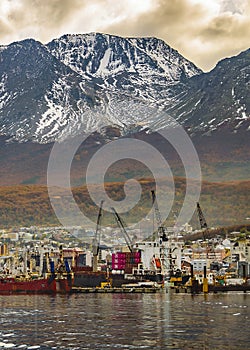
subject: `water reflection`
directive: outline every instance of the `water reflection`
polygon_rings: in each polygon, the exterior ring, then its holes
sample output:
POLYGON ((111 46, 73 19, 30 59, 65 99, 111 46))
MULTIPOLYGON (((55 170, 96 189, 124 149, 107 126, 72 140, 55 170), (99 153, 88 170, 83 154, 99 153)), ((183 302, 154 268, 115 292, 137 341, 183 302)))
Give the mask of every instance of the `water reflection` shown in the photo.
POLYGON ((16 348, 22 346, 25 350, 32 346, 42 349, 152 349, 250 349, 248 330, 250 299, 248 294, 214 294, 193 296, 185 294, 158 293, 154 294, 108 294, 86 294, 47 296, 0 296, 0 318, 1 322, 0 339, 0 348, 11 347, 16 348))

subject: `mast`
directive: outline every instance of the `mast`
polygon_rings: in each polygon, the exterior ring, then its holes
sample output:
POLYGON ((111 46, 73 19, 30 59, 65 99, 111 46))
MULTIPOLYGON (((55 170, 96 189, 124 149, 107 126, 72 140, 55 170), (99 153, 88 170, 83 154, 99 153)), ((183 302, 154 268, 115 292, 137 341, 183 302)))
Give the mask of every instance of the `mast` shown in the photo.
POLYGON ((104 201, 102 200, 100 204, 97 220, 95 236, 92 243, 93 261, 93 270, 95 273, 98 269, 97 270, 98 262, 98 257, 100 246, 101 227, 102 213, 103 209, 102 211, 104 201))

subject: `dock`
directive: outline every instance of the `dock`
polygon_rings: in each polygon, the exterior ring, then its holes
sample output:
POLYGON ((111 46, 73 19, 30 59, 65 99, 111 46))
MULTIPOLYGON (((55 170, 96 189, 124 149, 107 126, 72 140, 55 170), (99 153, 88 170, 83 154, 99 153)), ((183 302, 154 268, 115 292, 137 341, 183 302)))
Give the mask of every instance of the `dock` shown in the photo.
POLYGON ((164 291, 164 289, 163 288, 155 287, 111 287, 107 288, 95 287, 72 287, 71 292, 72 293, 155 293, 164 291))
POLYGON ((234 292, 232 291, 238 292, 242 292, 247 293, 245 292, 250 292, 250 284, 243 284, 241 285, 221 285, 209 286, 209 292, 215 292, 213 293, 222 292, 234 292))
POLYGON ((177 286, 171 287, 169 288, 175 291, 175 293, 181 293, 198 294, 202 293, 206 294, 209 293, 213 293, 224 292, 222 293, 229 292, 243 292, 245 293, 250 292, 250 284, 243 284, 241 285, 210 285, 208 286, 208 290, 204 291, 203 289, 203 285, 185 286, 177 286))
POLYGON ((95 287, 72 287, 70 294, 89 293, 148 293, 152 293, 167 292, 171 290, 176 293, 194 294, 209 293, 213 293, 224 292, 222 293, 231 292, 243 292, 245 293, 250 292, 250 287, 249 283, 244 285, 232 285, 220 286, 218 285, 214 286, 210 285, 207 292, 203 291, 202 284, 197 288, 193 288, 190 286, 177 286, 164 288, 156 287, 111 287, 107 288, 95 287))

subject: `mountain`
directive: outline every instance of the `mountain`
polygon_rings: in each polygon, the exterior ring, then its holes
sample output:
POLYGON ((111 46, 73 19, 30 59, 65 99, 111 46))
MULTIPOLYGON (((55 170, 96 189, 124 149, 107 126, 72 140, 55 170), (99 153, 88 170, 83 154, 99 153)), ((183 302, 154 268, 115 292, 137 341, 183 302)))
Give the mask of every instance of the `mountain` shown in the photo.
POLYGON ((182 91, 188 78, 201 73, 198 68, 161 40, 154 38, 124 38, 96 33, 83 35, 66 35, 49 43, 47 47, 52 54, 62 62, 80 75, 84 77, 88 76, 95 84, 102 87, 109 92, 120 92, 129 96, 143 100, 147 99, 151 102, 161 104, 166 104, 177 91, 182 91))
POLYGON ((178 95, 185 90, 188 79, 193 76, 202 73, 199 69, 162 41, 154 38, 122 38, 101 34, 87 34, 85 35, 66 35, 45 45, 31 39, 0 47, 0 130, 2 134, 9 135, 20 141, 30 140, 41 143, 51 142, 60 137, 82 132, 93 132, 109 125, 115 125, 124 131, 143 126, 149 127, 155 120, 150 120, 152 112, 174 104, 178 95))
POLYGON ((78 35, 65 35, 44 45, 32 39, 16 42, 6 46, 0 46, 0 132, 22 142, 31 141, 41 143, 52 142, 60 137, 65 138, 70 135, 100 131, 108 126, 117 126, 123 134, 135 132, 144 128, 154 130, 168 126, 170 114, 191 133, 206 133, 230 126, 235 132, 240 128, 245 130, 249 129, 250 90, 249 92, 250 51, 248 50, 235 57, 223 60, 210 73, 204 73, 193 64, 161 40, 154 38, 126 38, 96 33, 78 35))
POLYGON ((30 140, 43 143, 56 139, 60 133, 63 133, 69 122, 73 120, 72 127, 76 126, 78 121, 77 117, 81 118, 81 112, 97 103, 93 103, 93 89, 89 83, 85 90, 84 79, 77 74, 50 54, 46 47, 40 43, 34 40, 25 40, 5 47, 0 47, 0 75, 1 79, 0 88, 0 100, 1 112, 0 125, 1 133, 7 135, 11 136, 20 141, 26 141, 30 140))
POLYGON ((88 148, 88 156, 81 156, 87 161, 98 145, 105 143, 107 139, 133 134, 157 146, 160 142, 153 132, 169 125, 170 121, 168 115, 174 117, 191 135, 203 164, 203 176, 207 179, 244 180, 249 172, 249 167, 246 158, 248 151, 250 95, 249 91, 250 49, 234 57, 220 61, 211 72, 204 73, 161 40, 154 38, 126 38, 96 33, 89 34, 65 35, 44 45, 32 38, 0 47, 0 156, 2 167, 0 179, 1 183, 44 183, 50 147, 50 143, 58 139, 82 133, 92 133, 88 148), (41 147, 35 144, 48 144, 48 147, 41 147), (13 143, 13 139, 20 143, 13 143))
MULTIPOLYGON (((79 149, 72 162, 71 179, 73 186, 81 186, 85 180, 84 173, 94 153, 109 140, 125 136, 142 140, 157 148, 166 158, 175 177, 185 176, 178 156, 156 131, 179 122, 187 131, 192 139, 200 158, 203 180, 221 182, 240 180, 236 187, 234 182, 221 185, 220 198, 216 197, 218 191, 215 184, 213 192, 204 189, 201 195, 214 219, 213 223, 230 223, 236 216, 239 204, 241 209, 240 220, 248 215, 246 205, 249 194, 249 171, 250 93, 249 88, 250 64, 250 49, 236 56, 220 61, 214 69, 206 74, 161 40, 154 38, 126 38, 96 33, 76 35, 65 35, 45 45, 32 39, 28 39, 5 46, 0 46, 0 159, 1 165, 0 186, 21 184, 17 189, 17 198, 24 198, 28 207, 35 197, 37 201, 36 215, 29 206, 30 222, 40 213, 46 191, 41 192, 41 197, 36 191, 32 192, 26 185, 46 184, 47 165, 51 150, 54 142, 74 135, 91 133, 91 135, 79 149), (235 210, 230 212, 230 203, 233 199, 235 210), (243 197, 237 198, 237 193, 241 193, 243 197), (220 213, 215 213, 220 204, 220 213)), ((104 179, 111 184, 133 178, 147 178, 148 172, 141 165, 127 160, 122 166, 118 161, 104 179)), ((2 190, 0 209, 3 209, 3 215, 10 226, 16 213, 21 215, 14 204, 19 202, 14 198, 11 205, 8 199, 11 188, 2 190)), ((44 215, 52 216, 46 203, 44 215)))
POLYGON ((187 129, 193 132, 206 132, 210 133, 227 129, 236 132, 242 131, 250 129, 250 48, 237 56, 225 59, 219 62, 215 68, 211 72, 202 74, 190 79, 190 88, 178 107, 178 113, 174 109, 173 114, 180 123, 184 124, 187 129))

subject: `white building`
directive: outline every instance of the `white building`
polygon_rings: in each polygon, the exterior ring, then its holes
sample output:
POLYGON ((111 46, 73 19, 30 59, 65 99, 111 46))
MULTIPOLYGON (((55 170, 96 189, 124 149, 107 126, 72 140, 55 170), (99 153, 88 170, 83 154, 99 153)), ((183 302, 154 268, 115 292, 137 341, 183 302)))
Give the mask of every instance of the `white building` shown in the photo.
POLYGON ((171 266, 174 270, 179 269, 181 270, 182 253, 184 242, 180 241, 169 240, 165 242, 150 241, 136 242, 135 247, 141 251, 141 260, 144 269, 151 269, 154 265, 154 259, 160 259, 161 264, 162 268, 166 272, 171 266))
POLYGON ((194 272, 201 272, 203 271, 205 266, 207 267, 207 260, 205 259, 194 259, 192 262, 194 272))

